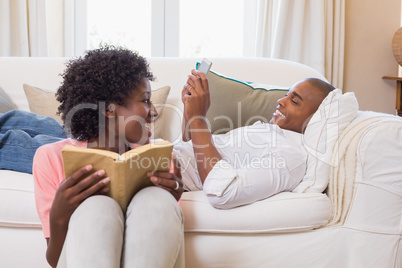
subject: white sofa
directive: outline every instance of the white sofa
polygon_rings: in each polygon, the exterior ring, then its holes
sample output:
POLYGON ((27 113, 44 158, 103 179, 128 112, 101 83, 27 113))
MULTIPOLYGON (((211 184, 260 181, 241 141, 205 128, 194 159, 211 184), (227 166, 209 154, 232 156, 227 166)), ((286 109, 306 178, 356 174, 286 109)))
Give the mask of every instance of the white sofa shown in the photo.
MULTIPOLYGON (((185 219, 186 267, 365 267, 402 267, 402 121, 395 117, 387 118, 386 123, 381 120, 372 123, 366 128, 355 149, 356 169, 347 182, 351 182, 350 207, 342 212, 345 216, 343 222, 327 226, 335 210, 342 209, 341 197, 319 193, 282 193, 268 199, 230 210, 218 210, 210 206, 203 192, 184 192, 181 204, 185 219)), ((8 170, 0 170, 0 267, 48 267, 45 258, 46 241, 43 237, 35 206, 32 175, 8 170)), ((18 109, 30 110, 21 84, 25 83, 55 92, 61 80, 60 74, 63 69, 66 58, 0 58, 0 88, 6 92, 18 109)), ((308 77, 324 78, 316 71, 306 66, 288 61, 257 58, 217 58, 213 60, 213 70, 238 79, 288 87, 296 82, 308 77)), ((149 58, 150 66, 157 79, 152 85, 153 89, 168 85, 171 89, 161 119, 164 123, 161 137, 176 143, 180 138, 182 104, 180 100, 180 92, 188 74, 199 59, 159 58, 149 58)), ((366 119, 379 116, 368 112, 359 112, 350 129, 366 119)), ((350 140, 343 140, 343 144, 349 144, 350 140)))

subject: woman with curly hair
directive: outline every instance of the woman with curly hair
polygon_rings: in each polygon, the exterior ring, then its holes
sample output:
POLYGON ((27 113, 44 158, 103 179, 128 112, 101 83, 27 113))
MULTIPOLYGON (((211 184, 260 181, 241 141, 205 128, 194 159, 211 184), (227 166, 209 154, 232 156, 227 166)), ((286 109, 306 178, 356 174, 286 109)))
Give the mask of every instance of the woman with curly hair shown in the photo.
POLYGON ((155 186, 144 188, 135 195, 124 214, 116 201, 104 195, 108 190, 109 178, 105 177, 105 173, 102 169, 90 175, 91 165, 83 166, 68 178, 64 178, 61 150, 67 143, 76 146, 108 150, 122 154, 134 146, 142 145, 150 142, 151 133, 146 124, 151 123, 158 113, 150 100, 151 94, 150 81, 154 79, 144 58, 126 49, 106 46, 99 49, 88 51, 84 57, 69 61, 63 76, 63 82, 55 95, 60 102, 59 111, 63 120, 65 129, 71 133, 72 138, 41 146, 36 152, 33 165, 36 205, 47 243, 46 257, 51 267, 184 267, 184 248, 183 220, 181 210, 177 202, 181 196, 183 190, 179 172, 160 172, 148 175, 155 186))

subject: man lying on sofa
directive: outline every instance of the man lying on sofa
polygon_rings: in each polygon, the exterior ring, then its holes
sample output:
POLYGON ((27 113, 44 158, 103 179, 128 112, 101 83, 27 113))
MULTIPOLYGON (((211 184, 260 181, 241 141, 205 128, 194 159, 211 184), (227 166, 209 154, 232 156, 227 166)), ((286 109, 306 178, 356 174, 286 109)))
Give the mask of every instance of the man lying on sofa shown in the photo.
POLYGON ((183 142, 176 145, 174 151, 181 166, 182 179, 186 190, 199 190, 203 189, 212 205, 217 208, 230 208, 251 203, 266 198, 283 191, 292 191, 298 186, 306 173, 307 152, 302 142, 302 136, 309 121, 329 93, 335 89, 332 85, 315 78, 307 79, 292 86, 286 96, 278 101, 277 109, 269 124, 258 122, 251 126, 238 128, 222 135, 212 135, 208 128, 206 117, 210 104, 208 81, 205 74, 194 69, 182 91, 182 100, 184 105, 183 134, 183 142))
MULTIPOLYGON (((181 142, 175 145, 174 151, 180 163, 185 190, 204 190, 212 205, 219 208, 229 208, 251 203, 268 197, 283 191, 305 191, 306 187, 305 180, 311 166, 318 167, 320 163, 309 163, 316 158, 306 153, 306 135, 300 134, 305 132, 322 133, 311 126, 307 132, 306 127, 315 111, 326 103, 322 101, 336 92, 338 96, 346 96, 329 84, 318 79, 307 79, 292 86, 287 96, 279 100, 277 109, 270 124, 256 123, 252 126, 239 128, 223 135, 211 135, 204 117, 210 105, 208 82, 205 75, 194 70, 182 92, 182 100, 184 105, 183 140, 192 142, 181 142)), ((66 138, 61 125, 54 119, 18 110, 14 110, 0 115, 0 169, 8 169, 31 173, 32 157, 39 146, 66 138), (27 156, 21 160, 21 155, 27 156)), ((352 107, 347 107, 341 112, 336 109, 335 116, 344 129, 355 116, 358 108, 354 95, 348 95, 348 99, 352 107)), ((308 135, 320 147, 321 139, 308 135)), ((326 186, 325 182, 315 191, 322 192, 326 186)), ((316 177, 316 171, 312 170, 310 177, 316 177)), ((338 136, 341 130, 337 127, 335 131, 338 136)), ((325 126, 328 121, 322 121, 325 126)))

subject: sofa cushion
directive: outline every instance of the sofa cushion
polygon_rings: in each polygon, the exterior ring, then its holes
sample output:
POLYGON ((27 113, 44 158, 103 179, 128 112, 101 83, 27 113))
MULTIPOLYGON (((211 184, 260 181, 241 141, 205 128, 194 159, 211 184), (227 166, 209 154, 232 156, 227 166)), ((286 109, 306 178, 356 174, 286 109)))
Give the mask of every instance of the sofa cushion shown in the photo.
MULTIPOLYGON (((23 87, 29 104, 30 111, 43 116, 49 116, 57 120, 62 123, 60 116, 56 114, 60 103, 56 99, 54 92, 49 91, 36 87, 24 83, 23 87)), ((152 134, 151 138, 156 139, 162 137, 163 125, 164 121, 159 119, 162 113, 168 96, 170 91, 170 86, 165 86, 158 89, 152 91, 151 100, 155 106, 158 111, 159 116, 156 118, 155 122, 151 124, 151 128, 152 134)))
POLYGON ((295 232, 314 229, 326 225, 331 214, 331 203, 329 199, 325 194, 317 193, 299 193, 283 192, 266 199, 247 205, 226 210, 216 209, 212 207, 203 191, 195 191, 193 192, 185 192, 182 197, 181 206, 185 217, 184 226, 185 232, 224 233, 272 233, 295 232))
POLYGON ((37 228, 41 229, 41 224, 36 211, 34 193, 34 182, 32 174, 23 173, 7 170, 0 170, 0 227, 14 227, 37 228))
POLYGON ((5 113, 13 109, 16 109, 16 107, 4 90, 1 87, 0 89, 0 113, 5 113))
POLYGON ((277 100, 285 96, 288 92, 288 88, 274 85, 262 84, 241 81, 215 72, 211 70, 207 75, 209 83, 211 101, 211 105, 206 116, 211 127, 212 134, 221 134, 242 126, 251 125, 257 121, 269 122, 277 106, 277 100))

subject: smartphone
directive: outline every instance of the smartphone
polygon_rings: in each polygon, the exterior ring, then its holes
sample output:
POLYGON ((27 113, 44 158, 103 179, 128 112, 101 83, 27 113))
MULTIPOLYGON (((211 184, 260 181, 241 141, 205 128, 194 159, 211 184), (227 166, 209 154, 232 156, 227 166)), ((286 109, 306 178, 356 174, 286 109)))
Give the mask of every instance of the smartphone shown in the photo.
POLYGON ((201 73, 207 74, 209 71, 211 67, 212 63, 211 61, 206 58, 203 58, 203 59, 199 67, 198 71, 203 72, 201 73))

